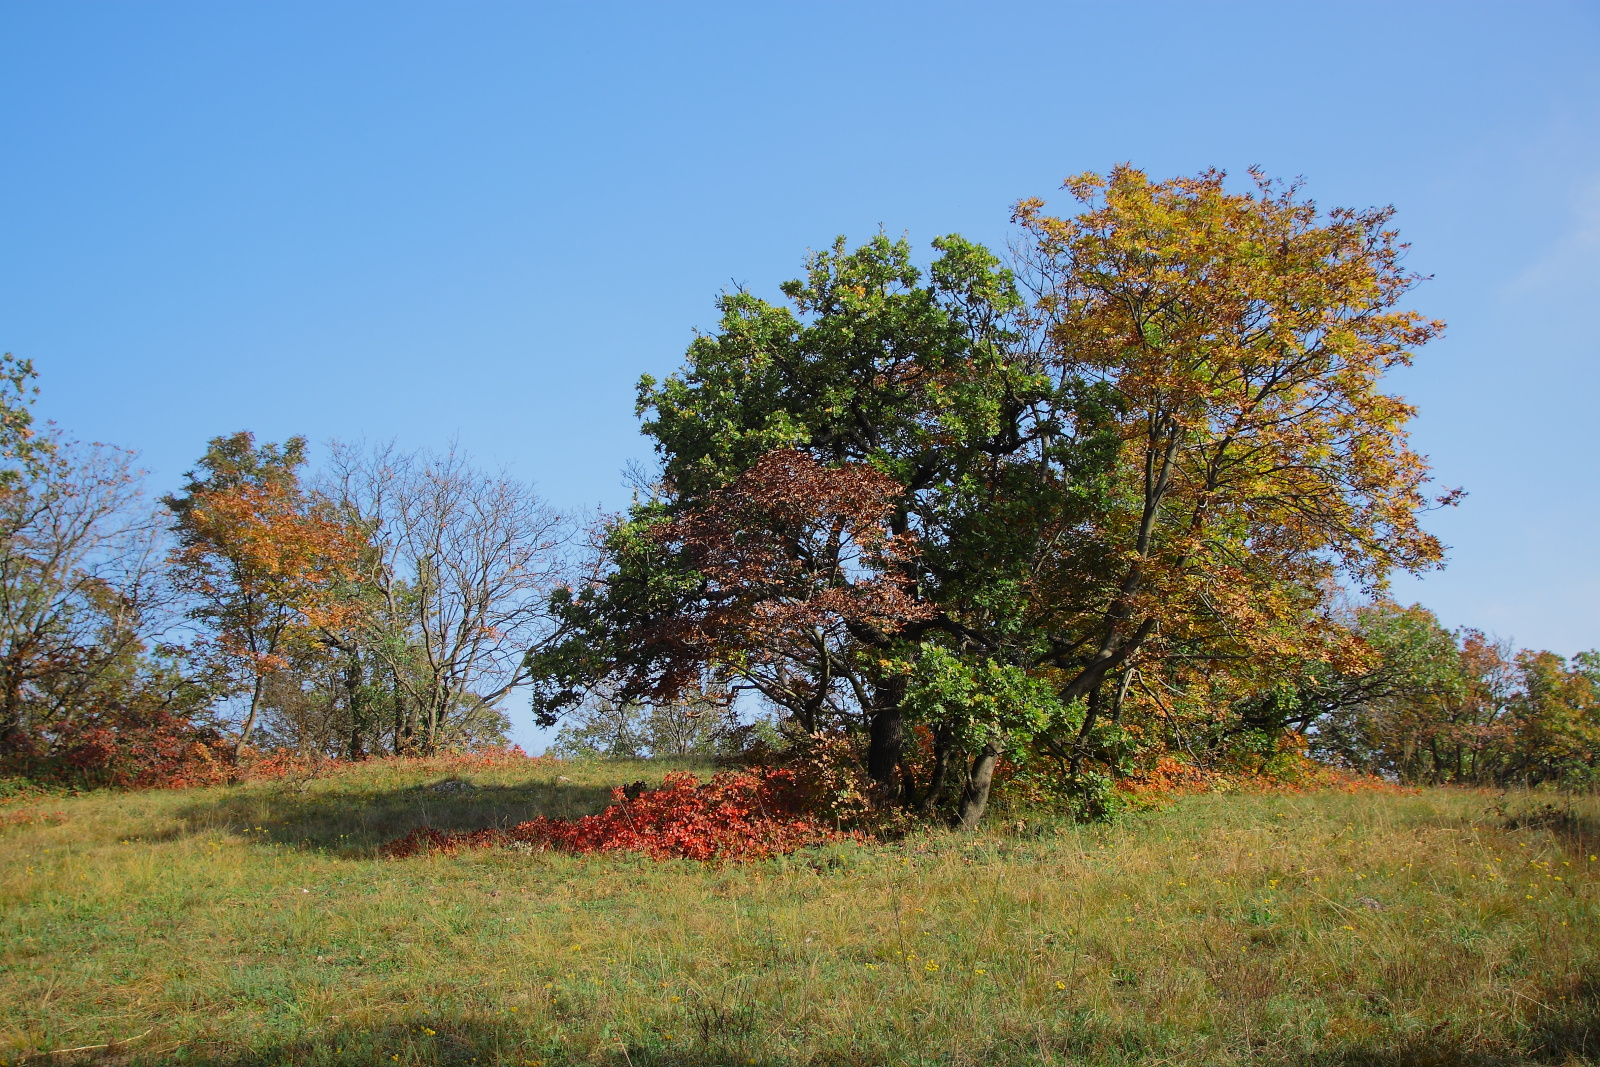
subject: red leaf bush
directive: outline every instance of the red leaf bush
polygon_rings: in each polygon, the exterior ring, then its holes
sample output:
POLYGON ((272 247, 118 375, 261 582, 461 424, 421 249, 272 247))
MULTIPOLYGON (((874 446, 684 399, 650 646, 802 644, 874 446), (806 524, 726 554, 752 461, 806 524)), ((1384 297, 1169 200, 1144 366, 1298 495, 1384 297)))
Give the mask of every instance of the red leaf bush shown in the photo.
POLYGON ((37 741, 32 749, 0 764, 0 773, 84 787, 177 788, 227 781, 233 772, 231 751, 216 730, 163 711, 141 713, 115 706, 76 718, 50 736, 37 741))
POLYGON ((612 851, 636 851, 657 858, 736 861, 790 853, 797 849, 853 836, 831 828, 806 814, 807 798, 790 770, 721 773, 702 785, 692 773, 668 773, 659 789, 614 788, 613 805, 600 813, 572 820, 541 817, 511 827, 450 834, 431 828, 419 828, 384 847, 383 854, 399 858, 432 851, 451 853, 466 849, 517 847, 583 854, 612 851))

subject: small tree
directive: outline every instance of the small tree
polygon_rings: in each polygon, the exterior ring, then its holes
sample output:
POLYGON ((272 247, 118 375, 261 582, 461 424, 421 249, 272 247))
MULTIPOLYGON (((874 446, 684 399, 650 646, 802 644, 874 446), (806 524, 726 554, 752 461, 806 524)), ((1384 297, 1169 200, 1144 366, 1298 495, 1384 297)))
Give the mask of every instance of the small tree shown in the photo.
POLYGON ((713 757, 748 731, 733 708, 732 693, 714 682, 709 686, 686 689, 677 700, 660 704, 644 704, 622 700, 612 686, 600 686, 590 691, 582 704, 569 712, 552 749, 557 755, 582 758, 713 757))
POLYGON ((647 743, 646 710, 640 704, 620 699, 616 693, 605 688, 597 688, 588 694, 583 703, 570 712, 566 722, 558 732, 552 749, 555 754, 568 758, 593 758, 632 759, 640 757, 647 743))
POLYGON ((245 749, 257 720, 270 676, 286 667, 291 644, 316 640, 319 627, 331 626, 349 607, 336 593, 348 584, 366 545, 361 531, 303 492, 297 471, 305 462, 305 438, 293 437, 281 447, 270 443, 258 446, 249 432, 214 439, 182 491, 165 501, 175 518, 178 545, 171 558, 174 581, 190 600, 189 617, 202 628, 209 653, 248 700, 235 744, 236 753, 245 749))
POLYGON ((651 706, 644 720, 646 743, 652 757, 711 757, 727 750, 751 729, 740 719, 734 704, 734 694, 723 684, 714 681, 683 690, 677 700, 651 706))

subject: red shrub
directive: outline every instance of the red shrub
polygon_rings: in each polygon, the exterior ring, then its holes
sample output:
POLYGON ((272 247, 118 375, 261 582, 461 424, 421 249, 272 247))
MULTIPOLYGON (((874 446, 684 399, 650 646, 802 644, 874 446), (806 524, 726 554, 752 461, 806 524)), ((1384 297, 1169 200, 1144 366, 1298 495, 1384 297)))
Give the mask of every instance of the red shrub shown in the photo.
POLYGON ((216 730, 197 725, 183 717, 163 712, 135 714, 116 707, 104 712, 82 718, 55 737, 48 757, 36 758, 18 770, 46 779, 63 779, 89 785, 131 788, 178 787, 212 784, 227 780, 233 772, 231 753, 216 730))
POLYGON ((265 752, 248 748, 241 753, 231 770, 230 780, 235 782, 254 781, 274 781, 292 777, 309 778, 347 765, 346 761, 316 753, 307 754, 281 747, 265 752))
POLYGON ((804 813, 805 800, 792 773, 782 769, 749 773, 722 773, 703 785, 690 773, 669 773, 659 788, 651 790, 613 789, 613 805, 600 813, 571 821, 541 817, 510 828, 451 834, 423 827, 385 846, 385 855, 403 857, 432 850, 452 852, 462 849, 517 846, 585 853, 621 850, 642 852, 656 858, 744 860, 792 852, 796 849, 850 836, 824 826, 804 813))

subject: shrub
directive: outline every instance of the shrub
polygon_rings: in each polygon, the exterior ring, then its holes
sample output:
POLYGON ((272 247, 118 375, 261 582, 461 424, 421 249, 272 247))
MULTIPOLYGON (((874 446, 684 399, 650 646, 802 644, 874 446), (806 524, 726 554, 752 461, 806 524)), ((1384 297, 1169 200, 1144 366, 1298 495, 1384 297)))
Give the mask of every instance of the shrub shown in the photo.
POLYGON ((36 751, 16 755, 3 770, 35 780, 84 787, 148 788, 205 785, 228 780, 234 772, 230 748, 215 729, 164 711, 136 712, 116 706, 72 720, 36 751))
POLYGON ((550 849, 582 854, 611 851, 636 851, 658 858, 686 858, 700 860, 746 860, 781 854, 849 836, 807 815, 807 798, 794 773, 783 768, 762 771, 721 773, 703 785, 692 773, 669 773, 659 788, 619 787, 612 791, 613 805, 600 813, 573 820, 540 817, 509 828, 450 834, 428 827, 420 828, 383 847, 384 854, 399 858, 430 851, 454 852, 465 849, 507 847, 541 851, 550 849))

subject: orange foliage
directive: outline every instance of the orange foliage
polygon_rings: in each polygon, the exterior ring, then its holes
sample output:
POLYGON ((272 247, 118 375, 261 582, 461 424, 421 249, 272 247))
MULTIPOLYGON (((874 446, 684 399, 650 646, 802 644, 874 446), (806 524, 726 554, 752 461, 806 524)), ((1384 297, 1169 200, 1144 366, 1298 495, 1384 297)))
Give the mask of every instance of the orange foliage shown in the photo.
POLYGON ((1157 801, 1179 796, 1216 792, 1272 793, 1302 793, 1331 789, 1350 792, 1416 793, 1413 789, 1376 777, 1318 763, 1298 754, 1291 754, 1285 764, 1272 771, 1236 771, 1201 768, 1167 755, 1160 756, 1150 766, 1119 782, 1118 789, 1135 797, 1157 801))
POLYGON ((1219 171, 1157 183, 1129 165, 1103 176, 1084 174, 1065 183, 1083 210, 1068 218, 1047 216, 1037 198, 1021 201, 1015 215, 1034 243, 1027 253, 1041 295, 1035 310, 1061 372, 1100 383, 1118 398, 1113 430, 1121 445, 1110 509, 1039 590, 1041 603, 1072 606, 1097 633, 1095 657, 1063 695, 1085 695, 1124 660, 1147 668, 1158 659, 1259 662, 1262 658, 1347 660, 1358 652, 1317 609, 1338 573, 1380 590, 1393 570, 1421 572, 1436 566, 1444 549, 1417 521, 1426 507, 1427 463, 1406 441, 1414 407, 1382 390, 1384 375, 1441 332, 1443 324, 1397 305, 1420 278, 1404 269, 1391 209, 1318 211, 1315 203, 1253 171, 1254 192, 1229 192, 1219 171))
POLYGON ((215 601, 231 601, 243 610, 216 614, 232 624, 219 626, 218 639, 227 652, 248 662, 262 674, 285 666, 277 643, 265 648, 250 631, 272 616, 303 629, 331 629, 346 625, 355 601, 335 595, 339 585, 355 580, 355 566, 367 544, 358 528, 308 505, 296 486, 270 482, 193 493, 186 516, 187 537, 173 560, 194 591, 215 601))

